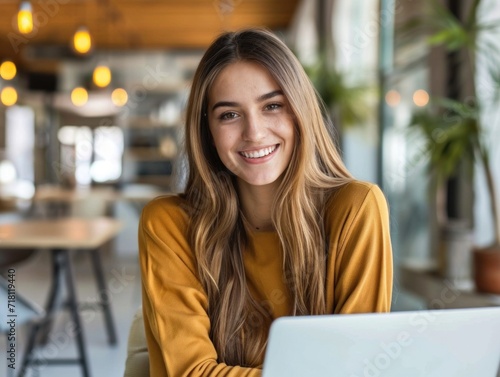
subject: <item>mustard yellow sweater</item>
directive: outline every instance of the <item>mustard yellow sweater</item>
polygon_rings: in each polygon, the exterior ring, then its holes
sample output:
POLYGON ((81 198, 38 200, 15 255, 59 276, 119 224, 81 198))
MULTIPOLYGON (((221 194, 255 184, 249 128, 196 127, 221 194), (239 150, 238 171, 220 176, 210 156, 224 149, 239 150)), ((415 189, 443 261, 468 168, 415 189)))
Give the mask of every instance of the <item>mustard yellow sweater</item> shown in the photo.
MULTIPOLYGON (((143 294, 143 308, 152 377, 215 376, 239 377, 248 376, 256 377, 261 376, 261 366, 246 368, 218 363, 216 351, 209 337, 210 322, 207 313, 207 297, 198 278, 194 256, 186 238, 189 219, 182 208, 183 200, 176 196, 156 198, 144 208, 139 227, 139 247, 143 294)), ((387 205, 384 197, 378 186, 361 182, 352 182, 337 190, 329 200, 325 224, 329 239, 330 250, 327 264, 326 291, 328 313, 339 313, 382 312, 390 310, 392 283, 392 258, 387 205)), ((256 232, 249 234, 249 246, 244 255, 245 272, 250 291, 258 302, 270 302, 275 319, 290 313, 290 305, 282 274, 282 256, 278 237, 275 232, 256 232)))

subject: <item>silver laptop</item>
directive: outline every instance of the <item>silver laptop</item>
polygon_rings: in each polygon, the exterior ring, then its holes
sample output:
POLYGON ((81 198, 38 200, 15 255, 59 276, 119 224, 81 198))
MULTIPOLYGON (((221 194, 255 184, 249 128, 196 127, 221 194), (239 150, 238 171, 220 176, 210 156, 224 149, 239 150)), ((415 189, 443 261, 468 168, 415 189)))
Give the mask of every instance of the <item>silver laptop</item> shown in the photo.
POLYGON ((263 377, 482 377, 497 377, 500 365, 500 308, 462 309, 401 312, 378 314, 365 314, 289 317, 280 318, 273 322, 263 368, 263 377))

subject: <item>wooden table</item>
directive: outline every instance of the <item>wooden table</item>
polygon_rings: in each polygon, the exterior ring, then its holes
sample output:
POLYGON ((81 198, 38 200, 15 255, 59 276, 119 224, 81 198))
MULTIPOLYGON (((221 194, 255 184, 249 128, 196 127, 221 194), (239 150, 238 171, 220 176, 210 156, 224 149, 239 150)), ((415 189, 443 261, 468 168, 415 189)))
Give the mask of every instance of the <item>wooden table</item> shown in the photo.
POLYGON ((53 217, 69 216, 73 205, 80 203, 91 198, 103 200, 108 203, 112 201, 116 196, 116 189, 108 187, 98 188, 91 187, 77 188, 70 188, 57 185, 42 185, 37 187, 33 198, 33 203, 38 206, 43 206, 48 212, 48 217, 55 218, 53 217))
MULTIPOLYGON (((87 219, 71 218, 27 220, 16 223, 0 225, 0 252, 14 252, 25 249, 50 249, 52 258, 52 280, 46 305, 46 315, 42 321, 33 328, 28 337, 25 356, 21 364, 19 376, 23 377, 29 365, 79 363, 85 377, 90 375, 83 331, 78 310, 78 303, 72 264, 70 258, 70 250, 86 250, 90 252, 99 292, 108 292, 100 261, 99 248, 116 236, 121 228, 120 222, 116 219, 99 217, 87 219), (78 351, 78 359, 59 359, 41 360, 34 357, 34 350, 37 337, 41 334, 46 341, 58 298, 61 293, 61 284, 65 281, 67 291, 67 304, 73 324, 74 334, 78 351)), ((109 343, 116 344, 116 333, 109 302, 101 297, 98 306, 103 310, 109 343)))
POLYGON ((131 204, 140 212, 145 204, 156 197, 170 193, 165 191, 134 188, 123 190, 106 187, 70 188, 54 185, 42 185, 36 189, 33 201, 35 204, 45 206, 49 212, 49 217, 67 216, 70 214, 71 206, 80 202, 91 199, 102 200, 108 206, 118 201, 125 201, 131 204))

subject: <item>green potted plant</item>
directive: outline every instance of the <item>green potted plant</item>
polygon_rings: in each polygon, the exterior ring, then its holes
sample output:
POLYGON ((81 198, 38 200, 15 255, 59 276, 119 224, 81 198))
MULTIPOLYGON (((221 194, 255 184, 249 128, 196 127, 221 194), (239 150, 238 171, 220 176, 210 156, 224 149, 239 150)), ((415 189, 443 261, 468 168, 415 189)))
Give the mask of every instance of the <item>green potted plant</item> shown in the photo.
MULTIPOLYGON (((488 136, 482 122, 481 111, 487 104, 480 100, 474 84, 472 98, 462 101, 447 98, 436 100, 426 110, 416 113, 412 119, 412 125, 418 128, 425 141, 424 151, 429 159, 429 165, 436 176, 436 182, 441 183, 455 173, 460 166, 467 166, 472 170, 474 164, 479 164, 484 170, 488 192, 494 231, 492 243, 488 247, 474 248, 473 259, 475 284, 478 291, 494 293, 500 293, 500 229, 497 194, 490 162, 490 151, 488 136)), ((499 27, 499 23, 481 23, 476 19, 481 0, 474 0, 463 22, 435 1, 429 1, 431 11, 420 20, 412 20, 412 27, 418 26, 420 22, 425 22, 432 32, 428 40, 430 45, 444 48, 449 52, 461 52, 468 58, 469 78, 473 83, 476 76, 475 58, 477 51, 487 55, 492 69, 489 76, 499 81, 498 68, 500 64, 500 53, 494 45, 479 42, 478 34, 499 27)))

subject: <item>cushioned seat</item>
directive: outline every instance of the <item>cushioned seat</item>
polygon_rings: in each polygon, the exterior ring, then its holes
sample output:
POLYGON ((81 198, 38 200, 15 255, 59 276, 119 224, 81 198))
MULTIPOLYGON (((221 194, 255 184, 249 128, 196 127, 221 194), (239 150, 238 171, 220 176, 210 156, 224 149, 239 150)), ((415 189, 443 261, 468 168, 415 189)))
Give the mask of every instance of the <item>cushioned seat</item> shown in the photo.
POLYGON ((145 377, 149 376, 149 358, 144 327, 142 307, 139 307, 133 319, 130 329, 127 348, 127 356, 124 377, 145 377))

